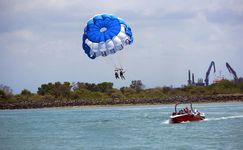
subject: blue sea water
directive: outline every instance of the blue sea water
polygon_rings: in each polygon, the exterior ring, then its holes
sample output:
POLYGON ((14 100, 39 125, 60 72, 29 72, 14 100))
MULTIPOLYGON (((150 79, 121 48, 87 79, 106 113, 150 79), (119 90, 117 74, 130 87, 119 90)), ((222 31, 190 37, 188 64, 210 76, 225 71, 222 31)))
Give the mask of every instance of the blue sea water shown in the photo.
POLYGON ((211 104, 195 104, 194 107, 205 113, 207 119, 205 121, 184 123, 180 124, 168 124, 168 117, 174 109, 174 105, 156 105, 134 106, 81 107, 71 108, 50 108, 38 109, 16 110, 0 110, 0 149, 3 150, 92 150, 112 150, 116 149, 121 150, 166 150, 170 149, 181 150, 225 150, 243 150, 243 103, 213 103, 211 104))

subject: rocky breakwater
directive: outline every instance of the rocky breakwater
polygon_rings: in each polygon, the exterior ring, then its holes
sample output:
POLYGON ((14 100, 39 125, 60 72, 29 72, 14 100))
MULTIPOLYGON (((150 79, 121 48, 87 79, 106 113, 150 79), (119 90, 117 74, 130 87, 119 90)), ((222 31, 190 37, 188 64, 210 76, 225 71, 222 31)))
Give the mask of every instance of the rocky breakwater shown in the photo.
POLYGON ((32 101, 31 100, 25 101, 24 100, 17 102, 7 102, 1 101, 0 104, 0 109, 24 109, 35 108, 54 107, 75 106, 79 106, 100 105, 108 105, 129 104, 165 104, 186 103, 190 102, 195 103, 201 103, 222 102, 228 102, 232 101, 243 102, 243 94, 219 94, 217 95, 207 95, 187 96, 173 96, 166 98, 143 99, 139 99, 121 100, 117 99, 111 100, 104 100, 88 99, 68 100, 52 100, 32 101))

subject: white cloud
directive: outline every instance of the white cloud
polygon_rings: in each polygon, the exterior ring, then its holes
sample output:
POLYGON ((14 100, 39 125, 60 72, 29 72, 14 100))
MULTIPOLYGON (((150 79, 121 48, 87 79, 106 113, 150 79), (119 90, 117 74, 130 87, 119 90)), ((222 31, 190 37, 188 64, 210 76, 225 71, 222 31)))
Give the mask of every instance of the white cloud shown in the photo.
POLYGON ((34 36, 33 37, 33 32, 29 30, 18 30, 16 31, 12 31, 0 34, 0 40, 2 41, 6 40, 4 41, 11 41, 12 39, 16 40, 20 40, 24 41, 22 40, 26 41, 24 40, 28 41, 33 40, 34 36))
POLYGON ((173 1, 167 0, 149 1, 135 0, 131 1, 113 0, 104 0, 106 1, 94 0, 90 1, 84 0, 76 0, 72 1, 64 0, 55 0, 47 1, 35 0, 17 1, 1 1, 0 6, 1 10, 0 15, 1 22, 0 27, 0 69, 10 66, 0 77, 0 81, 5 81, 15 88, 16 82, 22 80, 22 85, 16 88, 17 92, 23 87, 34 87, 29 79, 30 76, 40 83, 46 81, 53 81, 57 80, 97 82, 108 81, 114 82, 117 87, 127 85, 133 79, 141 79, 149 87, 167 85, 173 84, 176 85, 186 84, 187 70, 191 68, 194 73, 199 77, 204 77, 205 72, 211 60, 215 60, 216 64, 224 64, 218 67, 224 68, 225 61, 232 62, 232 66, 243 76, 243 72, 239 69, 243 67, 240 62, 243 55, 242 51, 243 25, 242 17, 243 11, 243 2, 239 0, 234 0, 230 1, 226 0, 189 0, 185 1, 177 0, 173 1), (131 25, 134 35, 134 44, 127 47, 122 55, 123 62, 128 71, 126 74, 129 79, 125 82, 116 82, 113 78, 114 61, 110 60, 106 61, 102 59, 96 60, 89 60, 86 55, 82 52, 81 41, 83 29, 88 19, 98 13, 104 13, 112 13, 124 19, 131 25), (42 71, 50 73, 41 77, 42 71))

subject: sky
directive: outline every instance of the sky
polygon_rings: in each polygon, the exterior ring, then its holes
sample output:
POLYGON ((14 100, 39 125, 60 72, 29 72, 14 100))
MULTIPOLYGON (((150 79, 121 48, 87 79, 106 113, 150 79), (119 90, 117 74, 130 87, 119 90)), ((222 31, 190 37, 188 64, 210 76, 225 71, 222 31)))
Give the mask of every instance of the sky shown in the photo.
POLYGON ((211 61, 214 61, 216 66, 216 73, 211 72, 210 77, 210 83, 220 75, 232 81, 233 77, 227 70, 225 63, 228 62, 235 71, 239 77, 243 77, 243 0, 237 0, 145 0, 132 0, 128 1, 116 0, 24 0, 0 0, 0 84, 6 85, 13 89, 13 93, 20 93, 23 89, 27 89, 33 92, 37 91, 41 84, 58 81, 99 83, 104 82, 113 82, 115 88, 119 88, 123 86, 129 86, 132 80, 141 80, 147 89, 148 88, 168 86, 179 87, 187 84, 189 68, 193 74, 194 72, 196 82, 199 77, 205 79, 205 75, 211 61), (134 39, 134 43, 123 50, 110 57, 102 57, 92 60, 87 57, 82 48, 82 40, 83 30, 88 20, 95 15, 102 13, 112 14, 121 17, 131 26, 134 39), (125 71, 126 80, 116 80, 114 76, 114 68, 118 66, 124 67, 125 71))

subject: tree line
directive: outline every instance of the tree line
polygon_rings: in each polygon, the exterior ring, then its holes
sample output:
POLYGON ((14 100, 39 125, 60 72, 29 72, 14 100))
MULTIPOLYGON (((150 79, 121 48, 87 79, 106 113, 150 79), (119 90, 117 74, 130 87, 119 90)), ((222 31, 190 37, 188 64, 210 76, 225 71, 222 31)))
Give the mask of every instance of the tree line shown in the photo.
POLYGON ((32 101, 55 100, 86 100, 105 101, 120 100, 143 99, 162 99, 167 97, 176 96, 204 95, 226 94, 243 93, 243 83, 235 83, 234 81, 224 80, 221 82, 212 84, 208 86, 183 86, 179 88, 175 88, 166 86, 161 87, 149 88, 146 89, 144 85, 141 80, 133 80, 129 86, 125 87, 121 87, 120 89, 114 88, 112 82, 104 82, 96 84, 95 83, 77 82, 73 83, 67 82, 60 83, 62 82, 47 83, 43 84, 38 88, 37 93, 33 93, 27 89, 23 89, 19 94, 13 94, 12 89, 5 85, 0 84, 0 101, 4 102, 9 101, 9 102, 24 101, 32 101))
POLYGON ((58 82, 43 84, 39 87, 38 88, 37 93, 33 93, 27 89, 23 89, 19 94, 13 94, 12 89, 9 87, 5 85, 0 84, 0 100, 36 100, 51 99, 55 100, 56 99, 60 100, 65 99, 65 100, 70 99, 104 99, 119 98, 123 97, 124 98, 123 94, 128 95, 135 93, 144 89, 144 86, 141 80, 135 80, 137 81, 132 81, 131 85, 128 87, 123 87, 119 89, 114 88, 112 82, 104 82, 96 84, 95 83, 77 82, 72 83, 68 82, 58 82))

